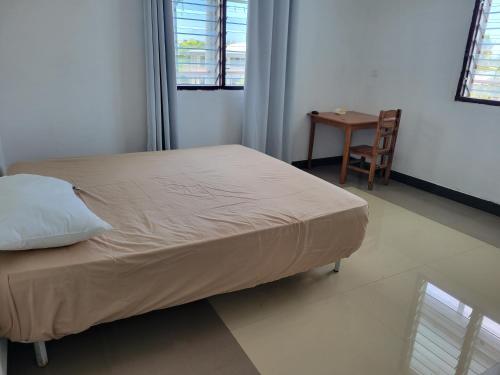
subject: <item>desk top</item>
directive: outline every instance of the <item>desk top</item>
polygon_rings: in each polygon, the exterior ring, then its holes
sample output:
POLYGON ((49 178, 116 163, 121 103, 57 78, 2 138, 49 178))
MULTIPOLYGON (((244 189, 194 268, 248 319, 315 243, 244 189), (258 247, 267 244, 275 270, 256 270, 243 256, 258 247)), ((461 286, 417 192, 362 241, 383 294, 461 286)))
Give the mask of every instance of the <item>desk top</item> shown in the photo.
POLYGON ((349 111, 344 115, 340 115, 333 112, 320 112, 319 114, 315 114, 309 113, 314 122, 332 124, 344 126, 355 126, 359 125, 376 126, 378 122, 378 117, 376 116, 353 111, 349 111))

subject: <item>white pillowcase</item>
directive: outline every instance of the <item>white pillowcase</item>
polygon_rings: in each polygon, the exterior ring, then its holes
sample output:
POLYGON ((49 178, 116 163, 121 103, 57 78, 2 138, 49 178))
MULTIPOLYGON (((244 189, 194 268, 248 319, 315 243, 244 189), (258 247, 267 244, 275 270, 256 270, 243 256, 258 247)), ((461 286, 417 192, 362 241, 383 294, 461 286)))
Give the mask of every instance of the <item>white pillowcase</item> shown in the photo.
POLYGON ((24 174, 0 177, 0 250, 22 250, 66 246, 85 240, 111 229, 110 225, 92 213, 75 193, 71 184, 65 181, 50 177, 24 174))

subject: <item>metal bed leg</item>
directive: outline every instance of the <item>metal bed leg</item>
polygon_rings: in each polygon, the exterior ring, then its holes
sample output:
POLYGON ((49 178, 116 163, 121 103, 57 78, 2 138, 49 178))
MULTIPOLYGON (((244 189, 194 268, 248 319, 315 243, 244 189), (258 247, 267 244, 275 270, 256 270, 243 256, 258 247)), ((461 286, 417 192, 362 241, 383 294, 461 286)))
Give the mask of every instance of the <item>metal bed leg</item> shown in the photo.
POLYGON ((41 341, 43 342, 36 342, 33 344, 34 346, 36 361, 38 366, 41 367, 45 367, 48 363, 48 357, 46 349, 45 342, 41 341))
POLYGON ((338 260, 335 264, 333 271, 333 272, 338 273, 340 269, 341 261, 342 260, 338 260))
POLYGON ((0 337, 0 375, 7 375, 7 356, 8 344, 8 340, 5 338, 0 337))

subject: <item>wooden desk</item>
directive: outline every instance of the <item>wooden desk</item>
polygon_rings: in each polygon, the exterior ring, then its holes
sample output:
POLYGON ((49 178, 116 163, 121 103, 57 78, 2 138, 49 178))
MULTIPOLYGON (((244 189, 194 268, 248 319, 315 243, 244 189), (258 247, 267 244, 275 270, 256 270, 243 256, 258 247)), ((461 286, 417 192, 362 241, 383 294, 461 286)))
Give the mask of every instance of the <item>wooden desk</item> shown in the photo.
POLYGON ((308 167, 311 168, 311 164, 314 142, 316 124, 320 123, 323 124, 339 128, 344 129, 344 137, 343 156, 340 177, 340 183, 344 185, 346 178, 349 159, 349 150, 351 143, 352 132, 356 130, 376 128, 378 123, 378 117, 371 115, 352 111, 348 111, 345 115, 339 115, 333 112, 321 112, 318 114, 309 113, 310 119, 310 133, 308 157, 308 167))

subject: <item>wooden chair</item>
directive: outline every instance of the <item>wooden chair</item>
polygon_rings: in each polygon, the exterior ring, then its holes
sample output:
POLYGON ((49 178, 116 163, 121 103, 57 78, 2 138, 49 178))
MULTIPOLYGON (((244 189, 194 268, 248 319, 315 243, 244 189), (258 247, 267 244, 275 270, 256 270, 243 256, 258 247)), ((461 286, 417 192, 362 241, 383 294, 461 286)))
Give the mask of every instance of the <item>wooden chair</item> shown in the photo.
POLYGON ((368 189, 372 191, 376 170, 384 170, 384 184, 388 185, 395 147, 400 121, 402 110, 393 110, 381 111, 379 117, 374 143, 372 146, 364 145, 354 146, 350 147, 350 157, 352 154, 361 158, 349 163, 349 169, 363 173, 368 174, 368 189), (364 169, 366 158, 370 158, 370 165, 369 169, 364 169))

